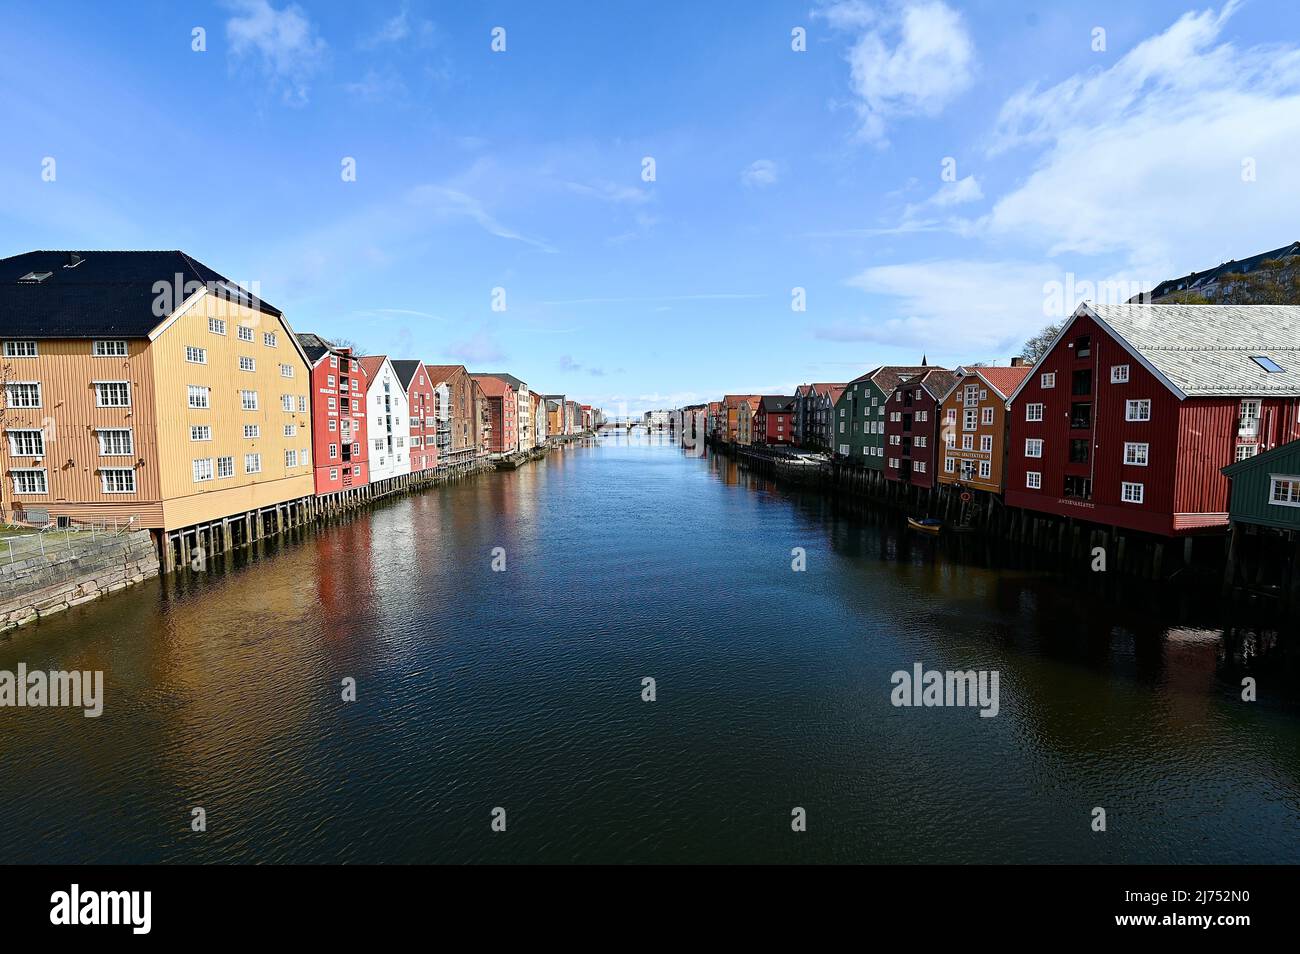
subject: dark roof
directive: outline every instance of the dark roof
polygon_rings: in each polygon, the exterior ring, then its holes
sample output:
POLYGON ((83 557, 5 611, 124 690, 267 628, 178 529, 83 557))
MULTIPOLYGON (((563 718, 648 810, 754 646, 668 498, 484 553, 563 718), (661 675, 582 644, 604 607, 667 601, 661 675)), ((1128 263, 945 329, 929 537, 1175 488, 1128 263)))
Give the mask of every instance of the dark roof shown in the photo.
POLYGON ((332 344, 320 336, 312 333, 298 333, 296 336, 301 347, 311 363, 315 365, 320 359, 334 350, 332 344))
POLYGON ((888 394, 897 387, 898 383, 903 379, 913 377, 928 370, 928 366, 880 366, 854 379, 849 384, 871 381, 884 393, 888 394))
POLYGON ((1300 254, 1300 242, 1294 242, 1289 245, 1255 255, 1246 259, 1229 261, 1213 268, 1191 273, 1185 277, 1168 280, 1160 283, 1146 296, 1137 296, 1129 302, 1139 304, 1139 300, 1150 301, 1176 292, 1200 288, 1216 282, 1226 275, 1245 273, 1258 270, 1264 261, 1283 259, 1300 254))
POLYGON ((146 337, 185 299, 185 286, 196 281, 235 301, 277 318, 281 312, 242 289, 223 276, 178 250, 166 251, 35 251, 0 259, 0 328, 6 336, 37 338, 146 337), (175 288, 179 275, 180 290, 164 297, 154 290, 157 282, 165 282, 169 289, 175 288), (22 281, 28 275, 44 277, 22 281), (160 304, 163 314, 155 312, 160 304))
POLYGON ((1275 447, 1221 468, 1221 472, 1226 476, 1234 477, 1246 471, 1259 467, 1269 467, 1279 460, 1300 450, 1300 440, 1295 440, 1275 447))
POLYGON ((390 361, 404 389, 409 391, 411 383, 416 372, 419 368, 422 362, 412 359, 398 359, 390 361))
POLYGON ((519 390, 527 387, 526 383, 513 375, 507 373, 489 372, 476 372, 474 376, 487 376, 494 377, 509 383, 514 390, 519 390))
POLYGON ((762 397, 762 406, 765 411, 771 413, 775 412, 778 413, 792 410, 795 399, 793 396, 770 396, 766 395, 762 397))

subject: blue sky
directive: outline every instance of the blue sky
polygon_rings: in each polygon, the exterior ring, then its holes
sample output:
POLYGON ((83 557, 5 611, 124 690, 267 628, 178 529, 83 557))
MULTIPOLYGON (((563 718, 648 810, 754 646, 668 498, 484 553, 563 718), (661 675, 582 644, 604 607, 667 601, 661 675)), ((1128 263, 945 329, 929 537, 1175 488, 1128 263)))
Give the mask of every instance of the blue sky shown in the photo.
POLYGON ((38 248, 182 248, 282 308, 296 329, 352 338, 372 351, 513 372, 538 387, 633 411, 743 392, 788 392, 801 382, 846 380, 879 363, 1006 361, 1026 337, 1080 297, 1107 297, 1300 239, 1295 158, 1300 152, 1300 3, 1257 0, 1201 6, 1172 2, 1021 3, 1005 2, 418 3, 345 4, 233 0, 209 4, 9 4, 0 38, 0 255, 38 248), (493 27, 505 28, 505 51, 491 50, 493 27), (792 50, 793 28, 806 30, 806 51, 792 50), (805 289, 806 311, 792 310, 792 289, 805 289), (193 51, 193 29, 206 30, 206 51, 193 51), (355 182, 340 175, 346 157, 356 160, 355 182), (41 178, 45 158, 55 159, 55 181, 41 178), (505 311, 492 310, 495 288, 505 289, 505 311), (642 178, 645 157, 655 160, 655 181, 642 178))

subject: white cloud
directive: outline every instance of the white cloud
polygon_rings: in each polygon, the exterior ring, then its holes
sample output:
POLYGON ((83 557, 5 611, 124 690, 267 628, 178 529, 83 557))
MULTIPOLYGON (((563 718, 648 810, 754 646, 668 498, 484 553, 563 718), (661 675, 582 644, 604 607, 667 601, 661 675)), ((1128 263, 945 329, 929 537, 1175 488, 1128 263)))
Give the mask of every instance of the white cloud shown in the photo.
POLYGON ((975 176, 971 175, 962 179, 944 183, 937 191, 926 200, 923 204, 939 208, 945 208, 955 205, 981 200, 984 194, 975 176))
POLYGON ((468 218, 492 235, 530 245, 544 252, 553 253, 558 251, 546 242, 526 236, 501 223, 488 212, 480 200, 458 189, 441 185, 426 184, 410 189, 408 199, 411 204, 444 218, 468 218))
POLYGON ((882 145, 887 143, 887 122, 894 117, 915 115, 934 116, 972 84, 975 70, 975 47, 961 14, 940 0, 914 0, 880 12, 860 2, 836 3, 815 12, 836 28, 861 32, 848 54, 851 84, 860 121, 861 138, 882 145))
POLYGON ((1024 261, 992 262, 960 259, 906 263, 871 267, 846 282, 868 293, 896 299, 895 318, 876 314, 859 324, 843 324, 820 328, 815 333, 818 338, 834 341, 863 341, 886 345, 924 347, 949 351, 967 349, 964 360, 1014 353, 1024 338, 1040 329, 1049 320, 1044 314, 1045 284, 1064 281, 1059 266, 1024 261))
POLYGON ((446 354, 468 365, 480 365, 505 360, 507 356, 493 336, 485 331, 478 331, 468 337, 454 342, 447 346, 446 354))
POLYGON ((760 159, 752 163, 741 172, 740 180, 745 187, 756 188, 764 188, 775 184, 779 178, 776 165, 772 160, 760 159))
POLYGON ((411 18, 408 7, 404 6, 400 12, 382 23, 376 31, 364 39, 361 45, 366 48, 370 48, 399 43, 412 38, 425 43, 429 42, 435 34, 435 26, 431 21, 418 18, 411 18))
POLYGON ((576 182, 564 182, 565 187, 576 194, 615 203, 626 203, 639 204, 648 201, 650 197, 648 192, 639 188, 621 185, 603 180, 589 184, 576 182))
POLYGON ((1035 168, 1021 186, 995 203, 986 226, 995 239, 1016 238, 1041 246, 1047 254, 1110 255, 1149 283, 1277 246, 1295 238, 1293 159, 1300 150, 1300 49, 1293 43, 1240 50, 1219 37, 1238 4, 1230 2, 1220 10, 1186 14, 1164 32, 1137 45, 1109 68, 1076 75, 1042 91, 1030 87, 1004 104, 990 151, 995 153, 1018 147, 1041 149, 1035 168), (1253 160, 1257 181, 1243 181, 1243 162, 1253 160))
POLYGON ((225 24, 231 55, 236 58, 253 60, 265 74, 286 103, 292 105, 305 105, 308 100, 310 82, 323 66, 329 49, 303 10, 294 3, 277 10, 268 0, 230 0, 226 5, 236 13, 225 24))

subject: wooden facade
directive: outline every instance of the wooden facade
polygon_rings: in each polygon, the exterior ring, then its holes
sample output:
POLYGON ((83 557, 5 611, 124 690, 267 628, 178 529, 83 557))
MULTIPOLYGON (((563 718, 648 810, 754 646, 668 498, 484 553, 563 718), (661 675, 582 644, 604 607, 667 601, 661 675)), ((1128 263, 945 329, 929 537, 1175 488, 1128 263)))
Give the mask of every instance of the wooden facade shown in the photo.
POLYGON ((957 379, 955 373, 946 369, 928 368, 924 373, 902 380, 894 389, 885 405, 884 475, 887 479, 931 490, 937 484, 939 406, 957 379))
POLYGON ((941 404, 940 412, 939 441, 943 458, 938 475, 939 482, 996 494, 1003 492, 1009 424, 1007 402, 1011 394, 1029 372, 1028 367, 1014 366, 1005 368, 981 368, 959 369, 960 378, 941 404))

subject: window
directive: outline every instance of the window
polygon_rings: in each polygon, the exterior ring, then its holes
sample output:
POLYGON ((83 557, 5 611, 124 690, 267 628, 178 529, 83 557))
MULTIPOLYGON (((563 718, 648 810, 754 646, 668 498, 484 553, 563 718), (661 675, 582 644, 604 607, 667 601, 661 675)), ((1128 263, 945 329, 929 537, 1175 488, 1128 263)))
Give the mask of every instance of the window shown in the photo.
POLYGON ((974 431, 978 425, 978 410, 972 407, 963 409, 963 430, 970 431, 974 431))
POLYGON ((200 347, 186 346, 185 353, 187 363, 206 364, 206 350, 200 347))
MULTIPOLYGON (((333 397, 327 397, 327 406, 328 410, 336 410, 336 399, 333 397)), ((290 403, 291 397, 286 394, 285 409, 291 411, 292 407, 290 403)))
POLYGON ((294 367, 290 364, 282 364, 279 366, 281 375, 284 378, 294 378, 294 367))
POLYGON ((1241 400, 1239 415, 1239 436, 1254 437, 1258 432, 1261 402, 1254 399, 1241 400))
POLYGON ((188 407, 196 409, 205 409, 210 407, 210 388, 201 386, 188 385, 188 407))
POLYGON ((337 431, 337 421, 331 418, 328 422, 328 429, 331 433, 337 431))
POLYGON ((946 431, 944 435, 944 442, 946 447, 953 448, 956 446, 956 434, 950 431, 946 431))
POLYGON ((352 471, 354 476, 360 476, 361 472, 361 469, 359 465, 354 465, 352 471))
POLYGON ((1090 336, 1086 335, 1078 338, 1075 342, 1075 354, 1076 358, 1085 358, 1090 356, 1091 352, 1091 341, 1090 336))
POLYGON ((925 473, 927 469, 927 465, 925 461, 914 461, 914 467, 917 473, 925 473))
POLYGON ((96 340, 93 342, 92 355, 99 357, 124 357, 128 356, 127 342, 123 340, 96 340))
POLYGON ((1283 373, 1285 370, 1269 357, 1260 355, 1261 356, 1252 356, 1251 360, 1261 367, 1265 371, 1269 373, 1283 373))
POLYGON ((1240 444, 1236 446, 1235 455, 1235 460, 1239 461, 1251 458, 1258 454, 1259 444, 1240 444))
POLYGON ((974 446, 973 442, 974 440, 974 435, 968 434, 962 434, 961 449, 965 451, 973 450, 974 446))
POLYGON ((1055 387, 1056 379, 1055 371, 1041 374, 1040 381, 1040 387, 1043 389, 1051 389, 1055 387))
POLYGON ((102 492, 107 494, 114 493, 134 493, 136 489, 134 469, 104 469, 100 470, 102 492))
POLYGON ((1041 458, 1043 455, 1043 439, 1026 439, 1025 446, 1025 456, 1032 458, 1041 458))
POLYGON ((38 457, 44 455, 44 435, 40 429, 8 430, 10 446, 10 452, 12 456, 31 456, 38 457))
POLYGON ((1031 471, 1026 473, 1026 489, 1041 489, 1041 472, 1033 472, 1031 471))
POLYGON ((277 335, 273 332, 265 332, 263 335, 263 341, 265 346, 273 348, 277 346, 277 335))
POLYGON ((240 390, 241 406, 243 410, 254 411, 258 409, 258 392, 254 390, 240 390))
POLYGON ((1282 475, 1271 475, 1270 505, 1300 507, 1300 476, 1282 475))
POLYGON ((983 407, 981 410, 981 423, 984 425, 992 425, 994 422, 994 407, 983 407))
POLYGON ((990 435, 982 435, 980 438, 980 452, 991 453, 992 451, 992 447, 993 437, 990 435))
POLYGON ((294 467, 298 466, 298 451, 295 449, 289 449, 285 451, 285 467, 294 467))
POLYGON ((991 462, 986 460, 979 462, 979 477, 982 479, 987 480, 991 478, 991 462))
POLYGON ((1128 364, 1111 366, 1110 373, 1110 380, 1112 384, 1126 383, 1129 381, 1130 373, 1130 367, 1128 364))
POLYGON ((212 438, 210 425, 191 425, 191 441, 210 441, 212 438))
POLYGON ((1026 405, 1026 416, 1025 420, 1029 422, 1043 421, 1044 409, 1045 405, 1042 403, 1030 403, 1026 405))
POLYGON ((1148 399, 1126 400, 1126 421, 1149 421, 1151 418, 1151 401, 1148 399))
POLYGON ((95 382, 96 396, 96 403, 98 407, 129 407, 131 403, 129 382, 121 381, 105 381, 103 382, 95 382))
POLYGON ((949 455, 945 457, 944 469, 946 473, 953 473, 955 469, 955 459, 949 455))
POLYGON ((329 364, 331 368, 338 368, 338 360, 337 356, 332 355, 329 364))
POLYGON ((240 325, 237 329, 237 336, 240 341, 252 342, 254 339, 254 333, 251 327, 244 325, 240 325))
POLYGON ((944 423, 949 424, 956 424, 956 408, 947 408, 945 411, 944 423))
POLYGON ((297 397, 297 409, 299 413, 307 413, 307 398, 301 395, 297 397))
POLYGON ((241 371, 252 372, 256 372, 256 364, 255 359, 249 356, 239 356, 239 367, 241 371))
POLYGON ((925 448, 927 445, 927 438, 924 436, 916 436, 914 439, 914 446, 918 448, 925 448))
POLYGON ((337 459, 338 455, 338 445, 335 443, 330 443, 329 448, 328 455, 330 459, 337 459))
POLYGON ((261 472, 261 461, 259 453, 246 453, 244 457, 245 474, 252 474, 261 472))
POLYGON ((208 322, 209 332, 220 335, 226 335, 226 323, 224 319, 209 317, 208 322))
POLYGON ((1121 498, 1123 502, 1142 504, 1144 499, 1144 484, 1140 483, 1127 482, 1123 482, 1121 498))
POLYGON ((374 446, 375 450, 383 450, 385 441, 382 439, 374 439, 374 446))
POLYGON ((1149 443, 1124 442, 1124 465, 1148 467, 1149 443))
POLYGON ((970 384, 964 387, 963 403, 967 405, 976 403, 978 397, 979 389, 978 384, 970 384))
POLYGON ((216 466, 216 475, 218 479, 232 477, 234 473, 233 456, 217 457, 216 466))
POLYGON ((193 482, 200 482, 212 480, 214 475, 213 458, 204 458, 202 459, 194 459, 192 463, 193 477, 193 482))
POLYGON ((33 340, 25 340, 21 341, 4 341, 4 357, 35 357, 38 355, 37 342, 33 340))
POLYGON ((41 396, 41 384, 37 382, 11 382, 6 385, 7 401, 10 408, 38 408, 42 407, 41 396))
POLYGON ((47 473, 45 469, 10 469, 14 484, 14 492, 18 494, 48 494, 47 473))
POLYGON ((1068 459, 1070 463, 1079 464, 1087 463, 1090 455, 1091 443, 1090 439, 1070 439, 1069 444, 1068 459))

